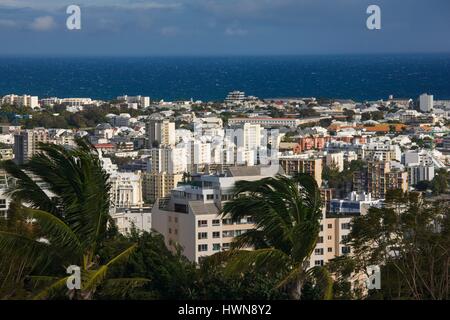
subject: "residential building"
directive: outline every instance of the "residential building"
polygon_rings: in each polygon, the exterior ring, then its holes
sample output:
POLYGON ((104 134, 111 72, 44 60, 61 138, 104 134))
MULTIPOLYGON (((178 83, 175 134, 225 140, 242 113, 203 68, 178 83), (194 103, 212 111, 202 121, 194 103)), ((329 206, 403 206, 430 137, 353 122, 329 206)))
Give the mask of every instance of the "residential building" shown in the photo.
POLYGON ((313 177, 316 181, 319 187, 322 185, 322 180, 323 162, 322 158, 317 158, 312 156, 306 155, 295 155, 293 156, 280 156, 279 161, 280 165, 283 169, 286 174, 292 176, 299 173, 305 173, 313 177))
POLYGON ((167 246, 174 251, 179 244, 183 249, 183 254, 191 261, 198 262, 202 257, 211 255, 215 253, 229 249, 234 237, 255 228, 250 216, 237 221, 235 221, 228 217, 222 217, 220 213, 223 203, 232 199, 233 186, 238 180, 254 181, 276 174, 268 167, 256 166, 252 167, 233 167, 228 169, 225 175, 203 175, 195 177, 187 184, 181 185, 171 191, 170 197, 163 199, 159 199, 153 207, 152 214, 152 228, 164 235, 167 246))
POLYGON ((419 97, 419 103, 420 111, 425 112, 429 112, 432 110, 434 103, 434 99, 433 95, 429 95, 425 93, 419 97))
POLYGON ((30 160, 33 155, 38 151, 39 143, 45 143, 49 142, 49 134, 47 129, 43 128, 36 128, 29 130, 24 130, 14 136, 14 161, 18 164, 23 164, 30 160))

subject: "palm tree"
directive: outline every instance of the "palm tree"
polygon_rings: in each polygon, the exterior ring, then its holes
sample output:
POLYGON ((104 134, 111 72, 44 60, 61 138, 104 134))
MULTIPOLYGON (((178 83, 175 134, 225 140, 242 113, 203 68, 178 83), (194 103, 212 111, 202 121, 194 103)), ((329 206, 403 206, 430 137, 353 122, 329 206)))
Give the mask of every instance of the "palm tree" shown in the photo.
POLYGON ((97 289, 101 285, 117 288, 127 288, 141 284, 146 279, 107 279, 108 269, 128 258, 137 245, 130 247, 109 261, 102 263, 98 254, 111 226, 109 213, 110 193, 109 175, 103 170, 97 153, 91 145, 81 140, 77 140, 77 146, 69 149, 57 145, 41 144, 40 151, 26 164, 20 167, 11 161, 2 162, 2 168, 15 179, 15 184, 7 191, 13 200, 10 210, 10 226, 0 231, 0 255, 5 257, 4 262, 10 262, 9 270, 13 273, 16 280, 31 279, 33 284, 38 285, 40 292, 33 298, 38 299, 50 298, 63 292, 67 293, 71 299, 92 299, 97 289), (68 290, 66 286, 67 279, 66 268, 72 265, 79 266, 81 271, 81 290, 68 290), (47 271, 56 276, 42 276, 47 271))
POLYGON ((316 182, 311 176, 302 174, 292 178, 280 175, 270 177, 257 181, 239 181, 235 184, 234 199, 224 204, 223 215, 238 221, 243 218, 250 216, 256 225, 255 229, 249 231, 236 237, 229 252, 223 252, 222 256, 226 263, 226 269, 230 272, 242 272, 252 270, 256 272, 262 272, 268 275, 279 276, 282 280, 278 283, 277 288, 287 290, 291 298, 297 300, 301 298, 303 286, 307 280, 313 281, 318 288, 322 288, 323 298, 329 298, 331 294, 331 279, 325 269, 319 267, 309 268, 309 258, 316 245, 320 229, 320 220, 322 216, 321 196, 316 182), (248 250, 249 246, 255 250, 248 250))

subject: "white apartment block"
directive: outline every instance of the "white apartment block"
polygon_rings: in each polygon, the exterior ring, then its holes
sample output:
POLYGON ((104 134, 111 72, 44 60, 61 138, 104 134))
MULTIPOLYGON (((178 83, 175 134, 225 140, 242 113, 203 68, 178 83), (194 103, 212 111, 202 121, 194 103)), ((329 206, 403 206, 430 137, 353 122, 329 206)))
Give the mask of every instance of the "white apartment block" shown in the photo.
POLYGON ((21 96, 10 94, 11 95, 7 95, 2 98, 2 104, 17 105, 15 106, 24 107, 28 107, 34 109, 39 108, 39 98, 36 96, 25 95, 21 96))
POLYGON ((155 148, 151 149, 151 153, 149 171, 153 173, 160 173, 177 174, 189 171, 188 170, 188 157, 187 150, 183 148, 167 147, 165 148, 155 148))
POLYGON ((432 110, 434 103, 434 97, 433 95, 429 95, 425 93, 419 97, 419 101, 420 109, 422 112, 429 112, 432 110))
POLYGON ((148 139, 149 147, 158 145, 169 146, 174 146, 176 142, 176 138, 175 123, 171 122, 167 119, 163 120, 159 119, 151 119, 147 121, 146 128, 146 134, 148 139))
POLYGON ((434 166, 429 166, 418 164, 414 164, 407 166, 408 178, 408 185, 411 186, 415 186, 418 182, 423 181, 432 181, 435 175, 435 170, 434 166))

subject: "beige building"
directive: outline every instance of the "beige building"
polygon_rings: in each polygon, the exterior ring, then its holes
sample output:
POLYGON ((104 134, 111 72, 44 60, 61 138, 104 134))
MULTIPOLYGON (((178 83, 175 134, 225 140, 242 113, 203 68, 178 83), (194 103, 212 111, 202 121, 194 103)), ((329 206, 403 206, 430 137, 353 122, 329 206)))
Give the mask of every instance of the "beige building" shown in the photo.
POLYGON ((293 156, 283 156, 279 158, 280 165, 284 171, 288 175, 293 175, 299 173, 305 173, 313 177, 316 181, 319 187, 321 186, 322 182, 323 161, 321 158, 317 158, 311 157, 307 155, 295 155, 293 156))
POLYGON ((149 172, 144 174, 143 188, 144 192, 144 200, 151 203, 155 202, 158 198, 164 198, 169 196, 172 189, 174 189, 183 179, 183 174, 172 174, 164 172, 159 173, 157 172, 149 172))

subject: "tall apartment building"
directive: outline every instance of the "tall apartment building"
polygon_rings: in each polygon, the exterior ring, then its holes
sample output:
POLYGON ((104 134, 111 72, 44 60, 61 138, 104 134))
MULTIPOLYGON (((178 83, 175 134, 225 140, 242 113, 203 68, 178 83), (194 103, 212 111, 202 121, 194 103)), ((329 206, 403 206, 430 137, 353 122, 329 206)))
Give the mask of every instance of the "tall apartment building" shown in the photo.
POLYGON ((164 172, 147 172, 144 176, 143 186, 144 200, 148 202, 154 203, 157 199, 162 198, 168 197, 172 189, 176 188, 179 183, 183 180, 183 173, 176 174, 172 174, 164 172))
POLYGON ((144 195, 144 199, 149 202, 154 202, 159 198, 167 197, 172 189, 176 187, 183 177, 183 173, 188 171, 188 162, 186 150, 182 148, 167 147, 165 148, 155 148, 151 149, 151 156, 149 160, 150 164, 148 167, 148 171, 144 174, 144 181, 143 185, 144 195))
POLYGON ((11 95, 7 95, 2 98, 2 104, 16 105, 17 106, 22 107, 26 107, 33 108, 31 109, 39 108, 39 97, 35 96, 26 95, 20 96, 12 94, 11 95))
POLYGON ((427 93, 423 93, 425 94, 420 95, 419 99, 419 103, 420 111, 425 112, 429 112, 432 110, 434 103, 434 96, 432 95, 428 95, 427 93))
POLYGON ((250 216, 238 221, 234 221, 227 217, 222 217, 220 213, 223 203, 232 199, 232 192, 235 182, 240 180, 255 181, 274 174, 267 167, 230 167, 225 175, 204 175, 195 177, 188 184, 180 185, 172 191, 170 197, 166 199, 160 199, 152 208, 152 228, 164 235, 166 243, 169 248, 175 249, 176 244, 181 245, 184 255, 190 260, 196 262, 204 256, 208 256, 221 251, 229 249, 234 237, 255 228, 250 216))
POLYGON ((322 185, 322 181, 323 161, 321 158, 316 158, 303 155, 296 155, 292 156, 282 156, 279 158, 279 162, 284 171, 288 175, 294 175, 300 173, 305 173, 313 177, 316 181, 319 187, 322 185))
POLYGON ((391 166, 390 162, 384 161, 369 161, 360 172, 354 172, 353 181, 354 191, 361 193, 363 192, 370 193, 373 199, 384 199, 388 190, 402 189, 404 192, 408 191, 408 176, 407 172, 395 167, 391 166))
POLYGON ((175 128, 175 124, 166 119, 148 119, 146 126, 146 132, 149 144, 149 148, 162 145, 167 146, 174 146, 176 142, 175 128))
POLYGON ((23 164, 27 162, 38 150, 39 143, 45 143, 49 142, 49 133, 47 129, 41 128, 37 128, 29 130, 24 130, 14 136, 14 161, 18 164, 23 164))

